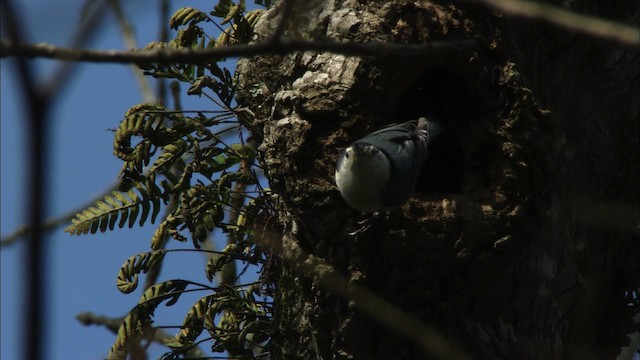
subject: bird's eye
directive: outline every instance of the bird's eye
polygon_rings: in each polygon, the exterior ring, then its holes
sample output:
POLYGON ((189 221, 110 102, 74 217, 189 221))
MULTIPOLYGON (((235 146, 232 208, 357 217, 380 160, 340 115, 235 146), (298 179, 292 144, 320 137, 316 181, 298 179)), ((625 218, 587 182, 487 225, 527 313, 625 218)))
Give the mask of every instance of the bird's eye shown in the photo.
POLYGON ((345 152, 345 157, 348 158, 349 158, 349 152, 345 152))

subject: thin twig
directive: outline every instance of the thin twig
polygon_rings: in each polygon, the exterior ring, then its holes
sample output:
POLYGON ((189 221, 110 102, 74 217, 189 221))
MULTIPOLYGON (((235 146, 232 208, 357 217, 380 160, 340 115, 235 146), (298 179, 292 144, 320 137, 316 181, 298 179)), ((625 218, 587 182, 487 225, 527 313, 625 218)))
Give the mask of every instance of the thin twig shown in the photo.
POLYGON ((276 43, 267 43, 245 44, 207 49, 158 49, 142 51, 130 51, 74 49, 59 47, 48 44, 28 44, 16 43, 3 39, 0 45, 0 57, 15 56, 30 58, 45 58, 66 61, 127 64, 131 63, 150 64, 191 63, 233 57, 250 57, 269 54, 274 55, 284 55, 296 52, 307 51, 339 53, 354 56, 385 56, 401 54, 405 56, 419 56, 439 54, 445 55, 472 47, 476 47, 476 41, 464 39, 445 41, 437 41, 421 44, 399 44, 375 42, 367 43, 340 42, 329 40, 308 41, 304 40, 281 40, 276 43))
MULTIPOLYGON (((34 231, 34 227, 26 224, 24 224, 15 229, 14 232, 4 237, 0 241, 0 247, 4 247, 12 245, 21 239, 31 235, 34 231)), ((51 232, 55 230, 61 226, 68 224, 77 212, 70 212, 66 214, 59 217, 51 218, 46 221, 40 226, 40 230, 46 233, 51 232)))
MULTIPOLYGON (((105 195, 110 194, 113 190, 117 189, 117 184, 113 184, 105 191, 104 191, 99 195, 90 200, 84 205, 76 208, 60 216, 54 217, 47 220, 42 224, 40 226, 41 231, 46 233, 51 232, 62 226, 68 225, 75 215, 93 205, 98 201, 104 199, 105 195)), ((20 226, 13 232, 7 235, 0 240, 0 247, 3 247, 11 245, 20 239, 29 235, 32 234, 34 227, 27 224, 20 226)))
MULTIPOLYGON (((111 318, 106 316, 100 316, 90 312, 84 312, 76 315, 76 319, 86 326, 94 325, 103 326, 113 333, 117 335, 119 329, 124 318, 120 317, 111 318)), ((160 328, 154 326, 152 335, 150 338, 152 341, 165 346, 165 340, 171 339, 175 338, 160 328)), ((187 351, 186 355, 190 357, 203 357, 207 355, 197 346, 187 351)))
MULTIPOLYGON (((160 42, 168 42, 169 34, 169 30, 168 26, 169 20, 169 0, 161 0, 159 8, 159 36, 158 38, 160 42)), ((160 79, 156 79, 158 103, 164 106, 166 105, 167 97, 167 80, 163 78, 158 78, 160 79)))
MULTIPOLYGON (((92 40, 98 29, 103 22, 105 18, 103 14, 106 7, 106 0, 98 1, 87 10, 80 23, 75 31, 69 46, 71 48, 83 48, 92 40)), ((63 93, 61 90, 68 84, 77 68, 77 63, 62 63, 53 71, 51 76, 41 84, 42 93, 49 97, 51 102, 55 101, 56 97, 63 93)))
MULTIPOLYGON (((76 48, 85 46, 92 38, 104 18, 103 14, 106 6, 106 1, 93 2, 91 8, 85 9, 82 20, 78 28, 75 30, 70 43, 70 48, 76 48)), ((45 82, 44 80, 39 88, 40 94, 51 102, 62 93, 61 89, 68 83, 77 67, 76 63, 70 62, 61 64, 53 71, 51 76, 45 82)), ((57 217, 48 219, 40 226, 43 233, 48 233, 68 223, 76 213, 85 209, 87 207, 82 207, 57 217)), ((33 231, 33 226, 26 224, 19 227, 12 233, 4 237, 0 241, 0 247, 11 245, 20 239, 31 235, 33 231)), ((94 202, 102 198, 93 200, 94 202)))
POLYGON ((635 27, 597 17, 580 14, 540 1, 516 0, 465 0, 468 2, 479 3, 500 11, 508 16, 544 21, 550 24, 561 27, 568 30, 579 32, 592 37, 607 39, 628 45, 636 45, 640 44, 640 29, 635 27))
MULTIPOLYGON (((154 285, 159 277, 165 260, 157 261, 147 272, 147 275, 144 286, 145 290, 154 285)), ((178 113, 181 112, 182 108, 180 101, 179 82, 174 80, 171 84, 172 94, 174 98, 174 111, 178 113)), ((171 194, 169 203, 165 209, 163 219, 166 219, 173 213, 177 206, 177 201, 175 196, 171 194)), ((165 249, 169 239, 169 235, 165 233, 157 246, 157 250, 165 249)), ((166 96, 166 91, 160 91, 161 97, 159 97, 159 101, 163 103, 166 96)), ((178 171, 175 164, 173 164, 169 171, 175 173, 178 171)), ((166 83, 161 83, 159 89, 163 89, 165 84, 166 83)))
MULTIPOLYGON (((242 211, 245 201, 248 197, 245 192, 246 188, 246 184, 239 182, 235 184, 233 191, 230 196, 229 205, 228 216, 230 224, 237 224, 238 219, 242 211)), ((233 285, 242 274, 238 275, 237 272, 235 261, 224 265, 220 272, 220 281, 222 284, 233 285)), ((240 165, 240 172, 244 175, 250 175, 250 169, 255 160, 255 155, 247 159, 243 159, 240 165)), ((238 240, 236 233, 230 232, 227 236, 227 245, 236 244, 238 240)), ((245 144, 246 147, 252 149, 252 153, 255 154, 257 145, 254 140, 245 144)))
MULTIPOLYGON (((136 49, 138 46, 131 23, 127 19, 123 11, 119 0, 109 0, 109 3, 116 17, 126 48, 131 49, 136 49)), ((148 103, 154 103, 157 101, 149 83, 148 77, 145 76, 140 68, 134 65, 129 67, 133 73, 141 93, 142 93, 144 101, 148 103)))

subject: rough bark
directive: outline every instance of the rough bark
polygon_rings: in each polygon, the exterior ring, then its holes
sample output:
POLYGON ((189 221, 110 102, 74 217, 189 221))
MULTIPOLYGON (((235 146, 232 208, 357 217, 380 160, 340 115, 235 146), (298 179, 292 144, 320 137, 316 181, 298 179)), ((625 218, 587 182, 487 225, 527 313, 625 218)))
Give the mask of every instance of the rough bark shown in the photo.
MULTIPOLYGON (((293 247, 331 266, 352 285, 367 288, 438 331, 475 359, 613 358, 634 328, 626 290, 638 288, 638 142, 639 102, 638 49, 593 40, 539 24, 496 17, 486 10, 410 1, 379 2, 328 0, 296 2, 284 36, 312 39, 329 38, 341 41, 421 43, 436 40, 476 39, 478 48, 416 58, 398 54, 383 58, 350 57, 326 53, 300 53, 282 57, 270 56, 241 60, 238 67, 239 103, 256 113, 253 128, 262 141, 258 152, 271 186, 283 252, 293 247), (340 147, 385 124, 422 115, 437 116, 449 130, 447 141, 426 167, 417 192, 402 208, 391 212, 362 235, 348 236, 362 216, 347 206, 334 187, 333 172, 340 147)), ((274 358, 309 359, 430 359, 434 354, 368 317, 352 301, 330 291, 285 258, 268 269, 276 286, 274 358)), ((572 3, 579 10, 638 24, 638 3, 620 0, 606 15, 592 0, 572 3)), ((280 3, 262 18, 256 29, 260 40, 272 35, 283 11, 280 3)))

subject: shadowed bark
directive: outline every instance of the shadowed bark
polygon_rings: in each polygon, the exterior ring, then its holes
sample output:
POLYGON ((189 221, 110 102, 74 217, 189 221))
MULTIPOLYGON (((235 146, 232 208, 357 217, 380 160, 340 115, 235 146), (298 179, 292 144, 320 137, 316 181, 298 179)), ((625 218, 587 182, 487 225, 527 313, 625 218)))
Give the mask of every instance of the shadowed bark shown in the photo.
MULTIPOLYGON (((289 56, 268 56, 241 60, 238 67, 239 103, 257 114, 253 127, 262 140, 258 153, 270 183, 282 238, 281 249, 298 248, 336 269, 351 285, 370 290, 437 331, 474 359, 613 358, 634 328, 628 291, 638 289, 638 140, 639 102, 638 49, 604 42, 527 21, 496 17, 487 9, 406 1, 379 2, 327 1, 295 2, 283 32, 285 37, 365 42, 421 43, 440 40, 459 42, 461 46, 422 57, 397 55, 380 58, 363 58, 324 53, 300 53, 289 56), (415 195, 402 208, 391 212, 357 237, 347 235, 364 216, 344 204, 333 182, 334 163, 342 147, 385 124, 424 115, 436 117, 445 124, 447 135, 432 152, 415 195), (468 46, 464 39, 474 39, 476 46, 468 46)), ((360 312, 361 305, 331 292, 300 271, 300 265, 283 260, 274 263, 269 270, 276 284, 274 358, 309 359, 428 359, 436 355, 360 312)), ((638 24, 638 2, 621 0, 609 8, 587 0, 575 2, 576 10, 638 24)), ((268 39, 276 29, 284 9, 281 3, 264 15, 256 29, 259 39, 268 39)))

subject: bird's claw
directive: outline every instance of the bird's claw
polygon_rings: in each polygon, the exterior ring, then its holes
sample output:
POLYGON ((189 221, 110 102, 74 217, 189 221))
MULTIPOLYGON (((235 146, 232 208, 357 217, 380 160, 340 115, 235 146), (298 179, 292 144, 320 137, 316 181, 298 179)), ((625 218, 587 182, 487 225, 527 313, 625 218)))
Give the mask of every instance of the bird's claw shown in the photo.
POLYGON ((376 211, 370 216, 358 221, 357 224, 361 226, 357 229, 348 233, 349 235, 353 236, 361 234, 365 232, 370 229, 373 224, 379 219, 380 213, 376 211))

